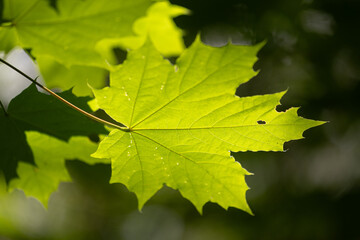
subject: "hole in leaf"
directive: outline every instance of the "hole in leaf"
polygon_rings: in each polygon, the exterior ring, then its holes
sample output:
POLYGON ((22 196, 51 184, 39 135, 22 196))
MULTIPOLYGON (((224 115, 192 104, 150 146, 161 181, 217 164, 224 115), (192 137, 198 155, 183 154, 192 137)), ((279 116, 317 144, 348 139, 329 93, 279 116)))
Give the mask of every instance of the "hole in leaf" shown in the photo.
POLYGON ((115 48, 114 47, 113 52, 116 58, 117 64, 122 64, 126 59, 127 55, 127 51, 124 50, 120 48, 115 48))
POLYGON ((266 122, 262 120, 257 121, 258 124, 266 124, 266 122))
POLYGON ((100 139, 98 135, 96 134, 93 134, 89 135, 90 142, 91 141, 95 143, 99 143, 100 141, 100 139))

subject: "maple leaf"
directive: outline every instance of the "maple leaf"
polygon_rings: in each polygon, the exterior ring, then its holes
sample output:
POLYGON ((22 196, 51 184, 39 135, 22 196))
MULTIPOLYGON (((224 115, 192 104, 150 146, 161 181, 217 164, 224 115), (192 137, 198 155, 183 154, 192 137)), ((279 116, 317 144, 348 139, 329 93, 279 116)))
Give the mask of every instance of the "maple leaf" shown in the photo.
POLYGON ((164 56, 172 56, 179 55, 185 48, 182 37, 182 30, 177 27, 172 18, 188 13, 187 9, 180 6, 170 4, 167 0, 166 1, 158 2, 149 7, 146 16, 140 18, 135 21, 133 25, 133 29, 136 36, 127 36, 122 38, 110 40, 105 40, 98 44, 102 44, 120 47, 124 49, 136 49, 140 47, 145 43, 147 38, 150 38, 157 50, 164 56))
POLYGON ((93 143, 86 137, 72 137, 68 143, 42 133, 30 131, 32 132, 26 132, 26 137, 29 144, 34 155, 36 166, 22 162, 19 163, 17 170, 19 177, 10 181, 9 186, 9 190, 11 191, 17 188, 23 190, 26 195, 37 198, 46 207, 50 196, 57 189, 60 182, 69 182, 71 179, 65 166, 65 160, 70 160, 79 159, 89 164, 102 163, 108 163, 108 159, 95 159, 90 157, 90 154, 96 150, 97 144, 93 143))
POLYGON ((128 129, 114 129, 100 144, 93 157, 111 158, 112 166, 111 183, 122 183, 138 196, 139 209, 165 184, 174 189, 178 189, 183 196, 191 201, 200 213, 204 204, 209 201, 217 203, 226 209, 231 206, 252 213, 244 197, 248 187, 245 182, 245 175, 250 174, 231 156, 230 151, 283 151, 284 142, 301 138, 304 130, 322 124, 322 122, 304 119, 297 116, 297 107, 284 112, 277 112, 275 108, 279 104, 284 92, 267 95, 240 98, 234 95, 237 87, 257 74, 252 68, 261 45, 251 46, 241 46, 229 45, 219 48, 205 46, 198 38, 193 45, 180 56, 174 67, 158 53, 149 41, 143 47, 128 54, 128 58, 120 68, 111 74, 109 87, 94 92, 98 105, 117 121, 125 125, 128 129))
MULTIPOLYGON (((141 47, 145 41, 148 35, 151 39, 157 49, 165 56, 170 56, 179 55, 185 48, 182 37, 182 32, 175 24, 171 18, 187 13, 186 9, 180 6, 172 5, 166 1, 161 2, 157 2, 150 6, 147 11, 147 15, 136 20, 133 24, 133 30, 136 36, 130 36, 113 39, 104 39, 99 41, 96 47, 109 62, 116 63, 113 52, 113 48, 118 47, 125 49, 135 49, 141 47)), ((36 58, 41 74, 48 88, 58 88, 65 90, 73 87, 73 93, 79 96, 89 95, 91 92, 87 84, 95 88, 101 88, 105 86, 105 76, 106 72, 103 68, 76 65, 69 67, 64 66, 55 61, 50 57, 41 55, 36 58)), ((6 46, 6 42, 4 42, 4 49, 6 46)))
POLYGON ((57 61, 68 66, 75 64, 101 67, 106 68, 110 67, 96 49, 97 42, 105 38, 117 38, 132 35, 132 25, 135 20, 144 14, 151 2, 150 0, 134 0, 130 1, 124 0, 105 0, 99 1, 95 0, 79 1, 67 0, 57 1, 57 10, 50 6, 48 0, 6 0, 4 4, 3 18, 9 21, 1 25, 0 36, 16 39, 16 44, 24 48, 31 48, 34 55, 39 56, 43 55, 53 57, 57 61))

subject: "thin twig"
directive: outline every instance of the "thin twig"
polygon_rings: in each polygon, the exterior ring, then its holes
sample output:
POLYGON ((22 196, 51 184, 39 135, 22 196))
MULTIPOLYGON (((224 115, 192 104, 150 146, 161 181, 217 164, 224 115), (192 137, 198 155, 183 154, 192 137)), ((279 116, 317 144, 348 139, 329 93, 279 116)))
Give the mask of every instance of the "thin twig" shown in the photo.
POLYGON ((2 102, 0 100, 0 105, 1 109, 3 109, 5 115, 7 116, 8 114, 6 111, 4 106, 2 102))
POLYGON ((129 129, 107 121, 97 117, 81 109, 63 98, 46 87, 36 81, 36 79, 33 79, 27 75, 23 72, 4 60, 0 58, 0 61, 20 74, 33 83, 37 86, 44 90, 59 100, 80 113, 93 120, 112 127, 119 129, 123 131, 130 131, 129 129))

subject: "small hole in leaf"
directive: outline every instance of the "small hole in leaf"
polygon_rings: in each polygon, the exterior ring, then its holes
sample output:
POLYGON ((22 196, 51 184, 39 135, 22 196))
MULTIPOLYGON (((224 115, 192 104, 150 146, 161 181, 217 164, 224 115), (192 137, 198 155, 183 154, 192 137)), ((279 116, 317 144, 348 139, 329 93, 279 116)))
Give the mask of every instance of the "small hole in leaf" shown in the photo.
POLYGON ((266 122, 262 120, 257 121, 258 124, 266 124, 266 122))
POLYGON ((100 140, 99 136, 95 134, 92 134, 88 136, 90 140, 91 141, 95 143, 99 143, 100 141, 100 140))
POLYGON ((120 48, 115 48, 114 47, 113 52, 115 56, 117 65, 118 64, 121 64, 126 60, 127 56, 127 51, 124 50, 120 48))

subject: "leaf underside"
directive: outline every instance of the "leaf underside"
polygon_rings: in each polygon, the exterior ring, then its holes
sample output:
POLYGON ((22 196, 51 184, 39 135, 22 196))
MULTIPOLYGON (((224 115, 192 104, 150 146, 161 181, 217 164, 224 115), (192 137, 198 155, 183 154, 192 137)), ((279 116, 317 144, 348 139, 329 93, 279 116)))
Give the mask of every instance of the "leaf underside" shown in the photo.
POLYGON ((137 195, 140 209, 164 184, 179 191, 183 196, 191 201, 201 213, 205 202, 214 202, 226 209, 231 206, 252 213, 244 197, 248 188, 245 182, 245 175, 250 174, 231 156, 230 151, 283 151, 283 144, 288 141, 302 138, 302 132, 323 122, 304 119, 297 116, 297 107, 280 113, 275 110, 285 92, 266 95, 240 98, 234 95, 236 88, 256 75, 252 68, 261 45, 251 46, 235 46, 230 44, 224 47, 216 48, 204 45, 198 38, 195 43, 180 56, 174 67, 159 54, 148 40, 143 47, 128 54, 128 59, 110 77, 110 87, 93 91, 99 106, 107 112, 112 118, 128 127, 130 131, 113 130, 100 144, 93 156, 100 158, 111 158, 112 166, 112 183, 122 183, 137 195))
MULTIPOLYGON (((45 133, 63 140, 69 140, 71 136, 88 136, 94 134, 106 134, 107 132, 102 124, 93 121, 72 109, 52 96, 39 92, 36 88, 34 84, 32 84, 20 94, 13 99, 10 103, 7 112, 17 123, 20 129, 25 130, 36 130, 45 133)), ((72 89, 59 94, 60 96, 86 111, 91 112, 87 102, 91 99, 88 97, 77 97, 72 93, 72 89)))

